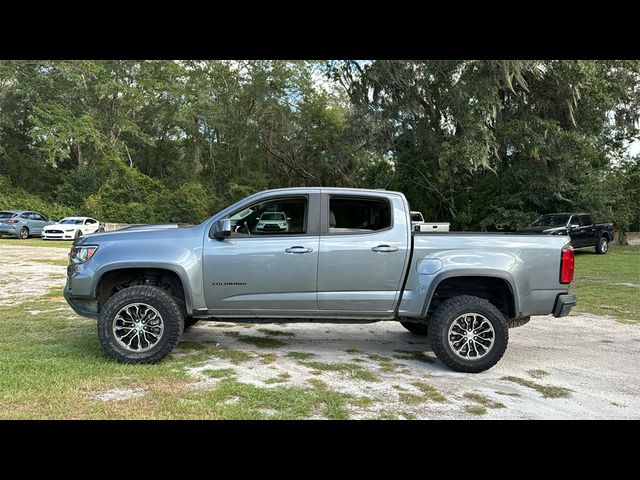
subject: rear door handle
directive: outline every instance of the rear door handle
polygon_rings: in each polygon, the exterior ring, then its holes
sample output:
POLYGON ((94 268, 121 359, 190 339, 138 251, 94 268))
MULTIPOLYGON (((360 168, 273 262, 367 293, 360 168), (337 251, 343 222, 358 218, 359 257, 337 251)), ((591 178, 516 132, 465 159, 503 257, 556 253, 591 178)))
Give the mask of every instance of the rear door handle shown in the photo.
POLYGON ((393 252, 398 251, 398 247, 386 245, 380 245, 375 247, 374 248, 373 246, 372 251, 377 252, 387 253, 388 252, 393 252))
POLYGON ((313 251, 313 250, 314 249, 300 246, 294 246, 289 248, 285 249, 285 252, 288 253, 298 254, 309 253, 313 251))

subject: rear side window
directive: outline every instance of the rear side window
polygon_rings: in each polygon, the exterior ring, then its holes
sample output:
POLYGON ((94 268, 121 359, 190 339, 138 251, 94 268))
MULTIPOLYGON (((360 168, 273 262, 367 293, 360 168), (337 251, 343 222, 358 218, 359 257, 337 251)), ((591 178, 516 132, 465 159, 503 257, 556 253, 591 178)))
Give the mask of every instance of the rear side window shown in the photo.
POLYGON ((385 229, 391 227, 391 212, 389 203, 385 200, 364 199, 351 197, 330 197, 329 222, 329 233, 358 233, 371 232, 385 229))
POLYGON ((580 215, 579 217, 581 226, 589 226, 592 224, 591 217, 588 215, 580 215))
POLYGON ((93 224, 97 223, 97 221, 92 219, 87 219, 85 223, 85 224, 90 225, 88 224, 93 224))

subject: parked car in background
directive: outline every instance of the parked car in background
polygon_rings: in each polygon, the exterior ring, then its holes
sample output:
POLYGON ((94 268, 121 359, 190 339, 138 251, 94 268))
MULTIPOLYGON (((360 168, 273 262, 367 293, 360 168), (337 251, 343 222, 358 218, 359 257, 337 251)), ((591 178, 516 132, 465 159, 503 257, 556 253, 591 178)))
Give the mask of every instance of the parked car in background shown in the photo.
POLYGON ((13 236, 22 239, 26 239, 31 236, 41 236, 44 227, 55 223, 42 214, 35 211, 13 210, 0 211, 0 237, 5 236, 13 236))
POLYGON ((412 211, 410 212, 412 231, 419 232, 448 232, 450 228, 450 223, 446 222, 425 222, 424 218, 421 212, 417 211, 412 211))
POLYGON ((608 250, 608 244, 613 240, 615 232, 615 225, 612 223, 594 223, 590 214, 582 213, 554 213, 541 216, 528 226, 518 231, 522 232, 537 233, 556 235, 569 235, 571 240, 571 245, 575 248, 595 247, 596 254, 606 254, 608 250))
POLYGON ((424 218, 421 212, 417 211, 411 211, 410 214, 412 227, 415 227, 415 225, 420 225, 418 224, 424 223, 424 218))
POLYGON ((104 231, 104 226, 98 220, 88 217, 67 217, 54 224, 48 226, 43 229, 42 238, 45 240, 59 240, 63 239, 70 240, 74 240, 79 238, 84 235, 104 231))
POLYGON ((262 213, 256 226, 256 231, 261 232, 289 232, 289 225, 288 220, 290 220, 284 212, 268 211, 263 213, 262 213))

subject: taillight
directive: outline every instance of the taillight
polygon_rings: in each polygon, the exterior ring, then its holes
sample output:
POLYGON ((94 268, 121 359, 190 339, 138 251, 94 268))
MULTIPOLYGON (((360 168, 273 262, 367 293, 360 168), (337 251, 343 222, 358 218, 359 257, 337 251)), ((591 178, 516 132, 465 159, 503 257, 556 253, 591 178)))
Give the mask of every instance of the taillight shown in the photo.
POLYGON ((6 220, 5 223, 14 224, 18 223, 18 220, 6 220))
POLYGON ((572 282, 574 275, 574 248, 570 246, 562 250, 560 270, 560 284, 568 284, 572 282))

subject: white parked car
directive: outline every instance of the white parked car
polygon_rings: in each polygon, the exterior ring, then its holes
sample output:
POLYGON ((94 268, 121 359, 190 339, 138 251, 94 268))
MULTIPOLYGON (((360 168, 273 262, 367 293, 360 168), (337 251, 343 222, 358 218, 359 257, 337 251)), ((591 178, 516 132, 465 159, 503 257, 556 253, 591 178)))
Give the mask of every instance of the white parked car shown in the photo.
POLYGON ((55 224, 44 227, 42 233, 42 238, 46 240, 61 239, 74 240, 84 235, 104 231, 104 226, 95 219, 87 217, 66 217, 55 224))

